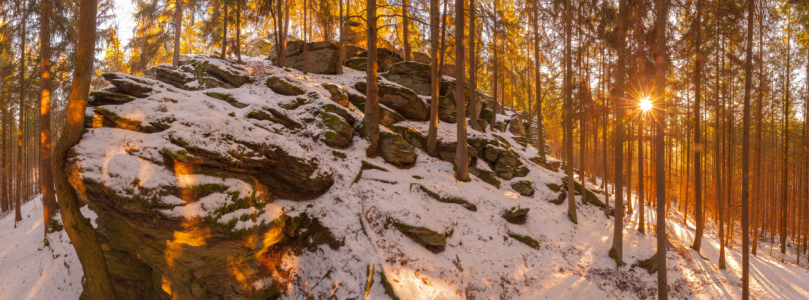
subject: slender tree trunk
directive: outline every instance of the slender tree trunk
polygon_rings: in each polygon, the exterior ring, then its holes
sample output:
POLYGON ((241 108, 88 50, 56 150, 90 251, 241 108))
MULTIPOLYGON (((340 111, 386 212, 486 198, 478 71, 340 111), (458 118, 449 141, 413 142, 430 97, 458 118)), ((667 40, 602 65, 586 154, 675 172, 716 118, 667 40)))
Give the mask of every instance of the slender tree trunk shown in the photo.
MULTIPOLYGON (((309 0, 303 0, 304 11, 303 26, 303 31, 302 29, 303 35, 302 39, 303 41, 303 74, 306 75, 308 70, 308 50, 307 43, 309 42, 308 37, 309 26, 308 23, 309 0)), ((370 44, 369 47, 370 49, 370 44)))
MULTIPOLYGON (((623 183, 623 152, 624 136, 625 108, 616 105, 615 113, 616 123, 614 135, 614 162, 615 166, 614 185, 615 190, 614 233, 613 244, 609 254, 616 262, 619 266, 624 265, 622 257, 624 202, 623 183)), ((627 0, 619 0, 619 10, 617 34, 616 50, 618 57, 615 86, 612 88, 611 97, 613 103, 620 103, 624 96, 626 64, 626 56, 625 41, 626 37, 628 12, 627 0)))
POLYGON ((540 11, 539 8, 539 2, 535 0, 534 3, 534 16, 533 20, 534 38, 534 51, 535 67, 536 71, 535 76, 536 102, 535 107, 537 122, 537 142, 538 156, 541 162, 546 162, 545 143, 543 123, 542 104, 543 97, 542 90, 541 56, 540 58, 540 39, 538 31, 538 20, 540 11))
POLYGON ((27 22, 27 1, 23 1, 23 18, 21 24, 21 53, 19 94, 20 93, 18 128, 17 166, 16 183, 17 185, 15 201, 15 228, 22 219, 21 214, 21 199, 26 196, 24 192, 26 189, 24 182, 25 176, 23 172, 23 159, 25 156, 23 151, 24 127, 26 100, 26 95, 25 72, 27 63, 26 60, 26 50, 27 32, 26 28, 27 22))
POLYGON ((439 103, 440 79, 438 56, 439 50, 439 0, 430 0, 430 38, 431 44, 430 48, 431 54, 431 83, 430 87, 431 97, 431 101, 430 122, 428 132, 427 152, 432 156, 436 155, 436 143, 438 120, 439 103))
POLYGON ((747 40, 745 70, 745 89, 743 109, 743 129, 742 152, 742 197, 741 201, 742 211, 742 278, 742 296, 743 300, 749 299, 749 262, 750 258, 749 245, 749 231, 750 227, 749 220, 749 150, 750 100, 752 88, 752 62, 753 24, 754 5, 753 0, 747 0, 748 11, 747 30, 747 40))
POLYGON ((408 13, 409 9, 409 5, 408 0, 402 0, 402 33, 403 39, 404 61, 412 61, 412 52, 410 40, 409 25, 409 15, 408 13))
POLYGON ((455 26, 455 40, 456 68, 458 72, 456 79, 455 90, 457 137, 455 162, 456 166, 455 179, 461 181, 468 181, 468 169, 469 161, 467 143, 467 134, 466 107, 465 103, 466 97, 466 92, 463 73, 465 68, 464 46, 463 42, 464 36, 464 0, 455 0, 455 9, 456 13, 455 26))
POLYGON ((172 61, 172 65, 175 69, 179 67, 180 55, 180 47, 182 24, 182 0, 175 0, 175 5, 174 28, 175 32, 174 37, 174 47, 172 61))
POLYGON ((704 207, 702 196, 702 152, 707 148, 702 144, 700 123, 702 118, 701 113, 701 91, 702 77, 701 75, 702 61, 701 38, 702 0, 697 0, 696 30, 695 47, 695 66, 694 71, 695 93, 694 124, 694 142, 695 146, 694 161, 695 209, 696 230, 694 242, 691 248, 699 253, 701 249, 701 245, 704 229, 705 218, 704 207))
POLYGON ((368 47, 367 54, 367 69, 366 75, 368 81, 366 91, 365 118, 366 137, 370 143, 369 147, 366 151, 367 157, 374 157, 378 155, 379 138, 380 134, 379 127, 378 81, 377 74, 377 31, 376 0, 367 0, 367 21, 368 25, 367 42, 368 47))
POLYGON ((638 176, 639 180, 638 191, 638 200, 639 220, 638 231, 645 235, 645 214, 644 191, 644 168, 643 161, 644 157, 643 140, 644 116, 642 115, 647 112, 641 112, 639 119, 637 132, 638 136, 638 176))
POLYGON ((568 216, 573 223, 577 225, 577 216, 576 211, 573 166, 574 153, 573 152, 573 119, 572 78, 572 56, 571 41, 572 37, 571 30, 571 13, 570 0, 565 0, 564 4, 565 14, 564 18, 565 44, 565 64, 564 87, 564 119, 566 131, 565 134, 565 153, 568 196, 568 216))
POLYGON ((496 122, 498 110, 498 71, 499 67, 498 54, 497 40, 498 34, 498 21, 497 17, 498 13, 498 1, 494 0, 494 17, 492 21, 494 29, 492 35, 492 40, 493 48, 492 50, 494 58, 493 69, 493 78, 494 76, 493 85, 494 83, 493 95, 494 99, 493 104, 493 111, 492 118, 490 126, 491 130, 494 132, 496 128, 496 122))
POLYGON ((77 254, 86 279, 86 290, 91 299, 113 299, 117 298, 106 267, 106 261, 95 230, 88 219, 83 216, 80 210, 80 205, 75 191, 69 182, 66 168, 68 154, 71 148, 79 142, 84 129, 85 112, 93 69, 96 29, 97 0, 81 0, 79 8, 78 39, 75 66, 68 102, 67 114, 63 133, 56 145, 52 165, 56 191, 58 195, 60 211, 64 227, 77 254))
MULTIPOLYGON (((243 0, 236 0, 236 25, 235 23, 236 31, 236 37, 235 50, 237 58, 237 60, 240 64, 242 62, 240 50, 241 46, 241 34, 240 30, 241 26, 241 19, 240 21, 241 13, 241 1, 243 0)), ((179 1, 181 0, 176 0, 179 1)))
MULTIPOLYGON (((785 91, 784 95, 783 132, 782 157, 783 161, 782 172, 782 193, 781 198, 782 202, 781 209, 781 231, 780 235, 781 249, 781 253, 785 254, 786 250, 788 211, 788 181, 789 151, 789 124, 790 108, 791 64, 791 30, 787 30, 787 63, 785 91)), ((787 10, 788 28, 791 28, 791 8, 787 4, 787 10)))
POLYGON ((50 59, 51 55, 50 36, 50 19, 52 12, 51 0, 42 0, 40 8, 40 67, 41 71, 40 82, 40 173, 40 178, 43 197, 43 206, 44 220, 43 225, 46 237, 47 236, 48 226, 57 204, 55 198, 52 173, 50 164, 51 160, 51 132, 50 97, 51 93, 50 80, 50 59))
POLYGON ((469 49, 469 82, 471 94, 469 97, 469 110, 468 114, 470 118, 470 122, 472 129, 479 131, 483 130, 478 122, 479 110, 477 98, 477 60, 476 62, 477 53, 475 45, 476 27, 476 17, 475 4, 476 0, 469 0, 470 11, 469 26, 468 51, 469 49))
POLYGON ((344 0, 338 0, 339 6, 339 36, 340 34, 339 43, 339 63, 337 67, 337 74, 343 74, 345 70, 343 70, 346 57, 345 46, 345 40, 344 35, 345 37, 344 26, 345 22, 344 11, 344 0))
POLYGON ((222 47, 220 55, 220 59, 224 59, 226 58, 227 46, 227 23, 228 15, 227 0, 225 0, 222 4, 224 12, 223 23, 223 36, 222 47))

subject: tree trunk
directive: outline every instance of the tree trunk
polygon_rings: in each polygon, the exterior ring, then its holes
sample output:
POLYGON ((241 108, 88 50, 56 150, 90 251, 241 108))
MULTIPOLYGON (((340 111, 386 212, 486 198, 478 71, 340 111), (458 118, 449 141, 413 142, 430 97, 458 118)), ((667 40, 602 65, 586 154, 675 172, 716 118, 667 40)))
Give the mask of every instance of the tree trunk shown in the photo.
POLYGON ((79 8, 78 39, 75 66, 68 102, 67 114, 63 133, 56 145, 52 165, 55 184, 59 200, 60 211, 64 227, 79 258, 86 280, 86 290, 91 299, 112 299, 116 298, 106 266, 106 260, 103 253, 95 230, 89 221, 81 213, 76 193, 68 181, 68 175, 66 171, 67 156, 71 148, 78 143, 84 130, 83 126, 87 101, 93 70, 96 29, 97 0, 81 0, 79 8))
POLYGON ((47 236, 48 226, 57 204, 55 198, 52 173, 50 164, 51 160, 51 132, 50 97, 51 93, 50 80, 50 60, 51 56, 50 33, 50 19, 52 12, 51 0, 42 0, 40 8, 40 66, 41 70, 40 83, 40 159, 40 178, 43 197, 43 208, 44 218, 43 225, 46 237, 47 236))
POLYGON ((412 61, 412 52, 410 40, 409 27, 409 18, 408 11, 409 9, 408 0, 402 0, 402 25, 403 43, 404 57, 404 61, 412 61))
POLYGON ((494 132, 496 128, 496 123, 498 108, 498 72, 499 66, 497 46, 497 40, 498 22, 497 18, 498 8, 498 1, 494 0, 494 17, 492 21, 494 29, 492 35, 492 40, 493 48, 492 50, 494 59, 493 62, 493 82, 494 86, 493 93, 493 98, 494 98, 492 111, 493 111, 490 129, 494 132))
POLYGON ((428 132, 427 151, 429 155, 436 156, 436 142, 438 121, 439 101, 439 96, 440 78, 438 58, 439 48, 439 0, 430 0, 430 40, 431 44, 430 48, 431 54, 431 83, 430 87, 431 97, 431 101, 430 122, 428 132))
MULTIPOLYGON (((785 97, 783 115, 783 150, 782 157, 783 161, 782 172, 782 193, 781 198, 782 202, 781 209, 781 231, 780 235, 781 249, 781 253, 785 255, 786 249, 788 212, 787 208, 788 200, 788 173, 789 159, 788 155, 789 131, 790 102, 791 58, 791 30, 787 30, 787 63, 785 91, 785 97)), ((786 5, 787 9, 788 28, 791 28, 791 10, 790 5, 786 5)))
POLYGON ((220 59, 224 59, 226 58, 227 46, 227 23, 228 15, 227 0, 225 0, 222 4, 224 12, 223 23, 223 38, 220 56, 220 59))
MULTIPOLYGON (((302 30, 303 34, 302 38, 303 42, 303 74, 306 75, 308 70, 308 53, 307 49, 308 37, 308 28, 309 30, 308 21, 308 10, 309 10, 308 6, 309 0, 303 0, 303 7, 304 7, 303 11, 304 15, 303 22, 303 26, 302 30)), ((369 47, 370 49, 370 44, 369 47)))
POLYGON ((174 39, 174 51, 172 59, 172 65, 175 69, 179 67, 180 55, 180 45, 182 25, 182 0, 175 0, 175 5, 174 28, 175 32, 174 39))
POLYGON ((455 25, 455 39, 456 69, 458 73, 455 86, 456 118, 456 123, 457 137, 455 162, 456 166, 455 179, 461 181, 466 181, 469 179, 468 172, 469 159, 467 149, 467 131, 466 108, 465 102, 466 98, 466 91, 464 81, 464 72, 465 62, 463 38, 464 40, 464 0, 455 0, 455 10, 456 14, 455 25))
POLYGON ((241 19, 240 21, 241 13, 241 1, 243 0, 236 0, 236 37, 235 50, 237 58, 237 60, 240 64, 242 61, 240 52, 241 44, 241 34, 240 30, 241 26, 241 19))
POLYGON ((545 143, 543 125, 542 102, 543 95, 542 94, 541 64, 540 57, 540 40, 538 30, 538 20, 540 11, 539 8, 539 2, 536 0, 532 3, 534 3, 533 29, 534 33, 534 51, 535 67, 536 71, 535 74, 536 104, 534 105, 537 119, 537 146, 539 161, 546 162, 545 143))
POLYGON ((701 34, 702 0, 697 0, 696 30, 695 47, 695 57, 694 80, 695 84, 694 135, 694 142, 695 146, 694 161, 695 209, 696 231, 694 241, 692 248, 699 253, 700 252, 705 220, 704 210, 704 206, 702 198, 701 153, 705 150, 705 146, 701 141, 701 130, 700 126, 701 118, 701 69, 702 65, 701 34))
POLYGON ((377 33, 376 0, 367 0, 367 47, 367 68, 366 72, 367 80, 365 112, 365 119, 366 137, 370 142, 369 147, 366 151, 367 157, 376 157, 378 153, 379 139, 380 134, 379 125, 378 83, 377 72, 377 33))
POLYGON ((638 133, 638 176, 639 180, 638 189, 638 204, 637 206, 639 211, 638 230, 640 233, 645 235, 645 218, 644 187, 644 166, 643 162, 644 156, 643 140, 644 118, 643 114, 647 113, 642 111, 640 113, 637 135, 638 133))
POLYGON ((347 0, 338 0, 339 6, 339 36, 340 34, 339 43, 339 62, 337 68, 337 74, 343 74, 345 70, 343 70, 346 57, 345 46, 345 40, 344 35, 345 37, 344 26, 345 22, 343 2, 347 0))
POLYGON ((748 9, 746 58, 745 65, 745 90, 743 108, 743 128, 742 151, 742 200, 741 198, 742 213, 742 299, 745 300, 749 299, 749 254, 749 231, 750 227, 749 220, 749 147, 750 101, 752 86, 752 54, 753 32, 753 21, 754 7, 753 0, 747 0, 748 9))
POLYGON ((573 223, 577 225, 577 216, 576 211, 573 166, 574 153, 573 152, 573 117, 572 80, 572 56, 571 41, 572 37, 571 30, 571 13, 570 0, 565 0, 564 5, 565 12, 564 19, 565 45, 565 63, 564 86, 564 119, 566 131, 565 134, 565 153, 567 182, 568 198, 568 216, 573 223))
MULTIPOLYGON (((615 116, 617 123, 615 127, 614 150, 615 171, 614 180, 615 195, 614 226, 614 233, 613 244, 609 254, 615 260, 617 265, 624 265, 622 258, 623 228, 624 202, 623 183, 623 154, 625 111, 624 107, 616 107, 615 112, 615 116)), ((618 18, 617 47, 616 51, 618 55, 616 78, 615 84, 612 90, 611 95, 613 103, 620 103, 624 96, 623 88, 624 84, 626 68, 626 54, 625 43, 628 12, 627 0, 619 0, 619 14, 618 18)))
POLYGON ((478 121, 479 111, 477 99, 477 75, 476 77, 477 69, 477 53, 475 45, 476 28, 475 15, 476 14, 475 5, 476 0, 469 0, 470 11, 469 24, 468 50, 469 52, 469 82, 471 94, 469 95, 469 113, 471 128, 478 131, 483 131, 478 121))
POLYGON ((21 24, 21 54, 19 90, 20 95, 18 127, 17 165, 16 183, 15 212, 15 228, 22 219, 21 214, 21 200, 25 195, 23 191, 26 189, 23 179, 27 177, 23 175, 23 159, 25 155, 23 151, 24 127, 26 99, 25 71, 26 67, 26 38, 27 10, 27 1, 22 1, 23 5, 22 9, 23 13, 21 24))

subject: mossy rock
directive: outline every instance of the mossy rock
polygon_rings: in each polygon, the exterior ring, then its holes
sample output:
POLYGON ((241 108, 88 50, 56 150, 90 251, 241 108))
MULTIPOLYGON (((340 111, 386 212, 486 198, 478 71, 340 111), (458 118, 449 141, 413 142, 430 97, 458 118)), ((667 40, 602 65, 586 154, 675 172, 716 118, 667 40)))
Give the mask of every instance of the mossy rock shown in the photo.
POLYGON ((116 87, 122 93, 139 98, 147 97, 153 90, 150 86, 155 84, 151 82, 138 77, 122 73, 114 72, 112 73, 103 73, 102 77, 116 87))
POLYGON ((417 155, 413 146, 404 141, 401 136, 395 133, 385 132, 380 132, 379 145, 378 150, 380 155, 385 161, 394 165, 395 166, 405 168, 410 167, 415 163, 417 155))
POLYGON ((485 182, 499 189, 501 184, 500 180, 499 180, 494 172, 482 170, 475 168, 470 168, 469 173, 474 175, 476 176, 485 182))
POLYGON ((365 71, 367 68, 367 57, 363 57, 359 56, 361 57, 356 57, 348 59, 345 62, 345 66, 352 69, 360 71, 365 71))
POLYGON ((114 86, 109 86, 104 88, 90 92, 90 95, 88 103, 89 106, 114 105, 124 104, 132 101, 136 99, 136 98, 125 94, 114 86))
POLYGON ((527 219, 527 215, 530 209, 528 208, 512 207, 509 209, 504 210, 501 215, 504 219, 510 223, 517 224, 524 224, 527 219))
POLYGON ((302 95, 306 92, 303 87, 295 82, 290 80, 289 78, 276 76, 270 76, 266 81, 266 85, 275 92, 282 95, 291 96, 295 96, 302 95))
POLYGON ((532 248, 537 249, 539 249, 539 242, 529 236, 525 235, 521 235, 513 233, 508 233, 508 237, 509 236, 527 245, 532 248))
POLYGON ((405 141, 410 144, 415 148, 422 149, 426 149, 426 138, 423 133, 416 129, 411 127, 394 125, 389 128, 395 132, 402 136, 405 141))
POLYGON ((519 192, 521 195, 526 196, 533 196, 535 192, 532 182, 527 180, 523 180, 512 183, 511 186, 514 190, 519 192))
MULTIPOLYGON (((586 195, 583 198, 583 203, 588 204, 593 204, 601 208, 605 208, 605 203, 600 200, 594 192, 587 188, 583 188, 580 182, 574 180, 574 189, 576 193, 580 195, 582 194, 586 195)), ((568 178, 566 176, 562 178, 562 183, 564 187, 567 187, 567 182, 568 178)))
POLYGON ((225 93, 211 92, 206 92, 205 94, 213 98, 217 99, 222 100, 237 108, 243 108, 248 106, 248 105, 240 102, 235 99, 232 94, 225 93))
POLYGON ((348 107, 349 103, 349 97, 347 92, 341 87, 335 84, 329 83, 321 85, 331 93, 330 99, 336 102, 340 105, 344 107, 348 107))
POLYGON ((546 185, 548 188, 554 192, 559 192, 562 190, 563 186, 564 185, 557 183, 550 182, 546 183, 546 185))
MULTIPOLYGON (((399 113, 407 119, 417 121, 425 121, 429 120, 429 109, 424 101, 414 92, 407 88, 385 83, 379 83, 378 86, 379 103, 384 105, 399 113)), ((358 82, 354 87, 362 93, 366 92, 367 82, 358 82)))
POLYGON ((307 104, 309 101, 307 98, 303 97, 298 97, 293 100, 279 103, 279 106, 287 110, 294 110, 303 105, 307 104))
POLYGON ((428 189, 422 185, 418 185, 420 190, 422 191, 432 198, 438 201, 443 203, 447 203, 460 204, 465 208, 470 211, 477 211, 476 205, 465 200, 457 197, 443 197, 439 195, 439 194, 428 189))
POLYGON ((393 226, 415 242, 434 252, 442 252, 446 244, 446 235, 435 231, 428 228, 409 225, 401 222, 394 222, 393 226))
POLYGON ((353 127, 349 124, 341 117, 331 113, 325 112, 320 114, 323 124, 327 130, 324 132, 323 141, 329 146, 335 148, 343 149, 350 146, 353 136, 353 127))
POLYGON ((273 108, 266 107, 261 110, 255 110, 248 113, 246 117, 259 120, 264 120, 272 122, 281 124, 285 127, 289 129, 297 129, 302 128, 302 125, 296 121, 292 119, 285 114, 273 108))
POLYGON ((144 77, 160 81, 181 89, 190 90, 195 89, 185 85, 195 80, 195 78, 193 75, 177 70, 173 69, 165 65, 159 65, 148 69, 143 72, 144 77))
POLYGON ((452 100, 445 96, 439 96, 439 111, 438 115, 440 120, 449 123, 456 123, 457 119, 456 115, 457 111, 455 103, 452 100))
POLYGON ((548 162, 540 157, 533 157, 528 159, 539 166, 552 171, 554 172, 558 172, 559 171, 560 163, 559 161, 548 162))
POLYGON ((344 108, 333 104, 327 104, 322 106, 324 112, 330 113, 337 115, 341 117, 352 126, 356 124, 357 120, 356 116, 344 108))

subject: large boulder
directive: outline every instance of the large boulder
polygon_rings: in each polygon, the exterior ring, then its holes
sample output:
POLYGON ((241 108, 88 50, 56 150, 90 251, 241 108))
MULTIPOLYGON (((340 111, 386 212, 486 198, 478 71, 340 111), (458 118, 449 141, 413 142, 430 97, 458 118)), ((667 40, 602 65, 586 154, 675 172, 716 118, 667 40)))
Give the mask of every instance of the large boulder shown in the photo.
POLYGON ((326 130, 324 131, 322 139, 330 147, 342 149, 350 146, 353 136, 353 128, 342 116, 328 112, 324 112, 320 114, 322 123, 326 130))
MULTIPOLYGON (((403 61, 402 57, 397 53, 388 49, 382 48, 377 48, 377 64, 378 72, 387 72, 393 64, 403 61)), ((357 57, 363 57, 367 58, 367 51, 358 54, 357 57)), ((348 66, 348 60, 347 63, 348 66)))
MULTIPOLYGON (((416 93, 409 89, 384 83, 379 83, 379 103, 383 104, 399 113, 406 118, 415 121, 425 121, 429 120, 429 109, 426 103, 416 93)), ((358 82, 354 87, 363 94, 366 90, 367 82, 358 82)))
MULTIPOLYGON (((407 120, 402 115, 397 112, 390 109, 384 105, 379 105, 379 123, 386 127, 390 127, 395 124, 402 121, 407 120)), ((357 94, 349 93, 349 101, 360 109, 364 112, 365 110, 365 97, 357 94)))
POLYGON ((381 157, 387 162, 397 167, 406 168, 411 166, 415 163, 417 155, 413 146, 403 140, 401 136, 395 133, 388 132, 380 132, 379 146, 378 150, 381 157))
POLYGON ((347 91, 339 85, 331 83, 327 83, 322 85, 325 89, 329 91, 330 95, 330 99, 347 108, 349 104, 349 97, 347 91))
POLYGON ((295 96, 304 94, 305 88, 295 80, 290 78, 286 76, 270 76, 266 81, 266 86, 275 92, 282 95, 291 96, 295 96))
POLYGON ((306 53, 304 56, 304 42, 300 41, 287 42, 287 50, 284 65, 290 67, 303 71, 319 74, 337 74, 339 63, 339 44, 335 42, 318 42, 306 43, 306 53))
POLYGON ((428 54, 421 52, 413 52, 413 61, 429 65, 431 62, 431 58, 428 54))
POLYGON ((228 88, 235 88, 251 82, 250 73, 246 71, 238 64, 225 60, 209 58, 194 58, 190 60, 180 62, 180 70, 186 72, 192 73, 197 80, 185 85, 190 89, 201 89, 221 87, 228 88))
POLYGON ((426 96, 430 96, 431 74, 431 69, 430 65, 422 63, 410 61, 411 62, 400 62, 392 65, 388 73, 383 76, 387 79, 410 89, 420 95, 426 96))
POLYGON ((273 45, 268 39, 259 38, 248 41, 243 49, 243 54, 247 56, 255 57, 259 57, 268 56, 273 52, 273 45))
POLYGON ((116 87, 118 91, 122 92, 124 94, 139 98, 147 97, 154 90, 151 86, 155 84, 155 82, 134 76, 127 74, 116 72, 110 73, 103 73, 102 77, 116 87))

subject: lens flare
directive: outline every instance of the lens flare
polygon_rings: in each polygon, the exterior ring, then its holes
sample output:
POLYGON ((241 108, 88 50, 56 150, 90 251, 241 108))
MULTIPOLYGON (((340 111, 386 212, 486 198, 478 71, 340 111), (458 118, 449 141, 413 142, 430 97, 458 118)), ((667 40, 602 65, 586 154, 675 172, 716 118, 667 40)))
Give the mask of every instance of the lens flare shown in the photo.
POLYGON ((639 107, 642 111, 646 112, 652 109, 653 107, 653 105, 650 99, 648 98, 644 98, 640 100, 639 107))

